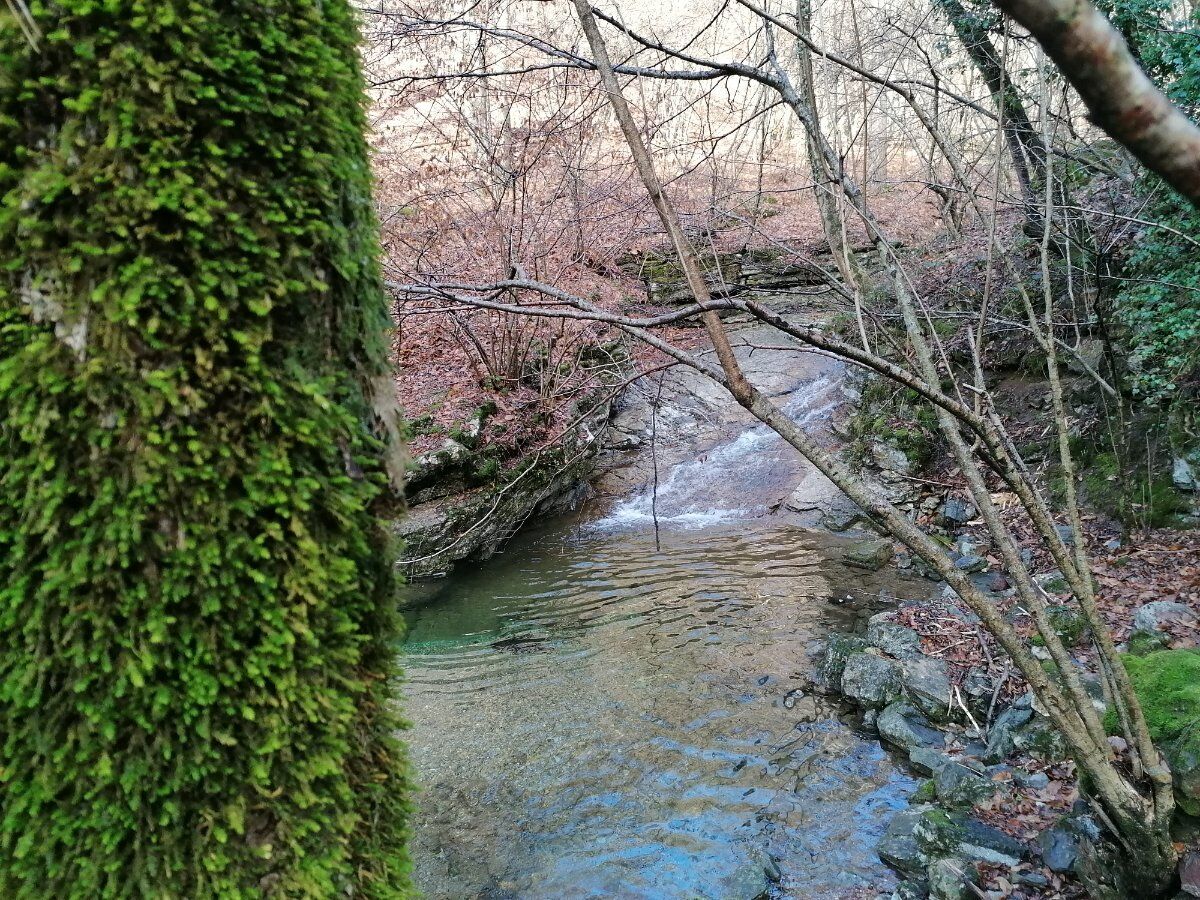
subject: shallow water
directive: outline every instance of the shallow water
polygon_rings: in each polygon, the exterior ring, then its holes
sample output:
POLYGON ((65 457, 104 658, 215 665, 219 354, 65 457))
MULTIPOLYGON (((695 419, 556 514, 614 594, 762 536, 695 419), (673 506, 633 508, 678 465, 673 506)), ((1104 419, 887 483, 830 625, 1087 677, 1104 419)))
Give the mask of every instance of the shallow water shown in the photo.
POLYGON ((850 591, 878 592, 882 577, 857 575, 828 560, 837 541, 766 517, 694 530, 664 527, 658 552, 650 529, 556 523, 515 540, 501 556, 446 581, 436 602, 412 613, 404 658, 412 759, 423 787, 414 843, 417 882, 431 898, 749 898, 764 887, 763 869, 779 869, 776 897, 841 897, 855 887, 890 881, 872 850, 890 811, 902 805, 913 784, 874 742, 862 738, 806 690, 820 639, 846 615, 827 598, 850 591))

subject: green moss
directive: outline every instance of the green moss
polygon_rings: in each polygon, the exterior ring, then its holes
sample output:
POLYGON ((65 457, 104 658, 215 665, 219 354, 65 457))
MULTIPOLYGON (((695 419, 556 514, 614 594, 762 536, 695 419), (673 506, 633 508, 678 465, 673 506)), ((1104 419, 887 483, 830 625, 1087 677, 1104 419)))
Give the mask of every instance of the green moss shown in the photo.
POLYGON ((935 807, 921 813, 914 828, 914 835, 919 847, 926 853, 932 856, 952 854, 959 846, 964 834, 962 827, 954 821, 946 811, 935 807))
POLYGON ((478 483, 489 483, 495 481, 501 473, 502 467, 500 460, 495 455, 481 454, 474 458, 472 470, 472 480, 478 483))
MULTIPOLYGON (((1157 741, 1167 740, 1175 737, 1200 719, 1200 650, 1183 649, 1179 650, 1160 650, 1143 656, 1125 655, 1123 660, 1146 717, 1153 738, 1157 741)), ((1112 732, 1118 725, 1112 713, 1105 722, 1112 732)))
POLYGON ((1047 760, 1058 760, 1066 758, 1070 751, 1062 735, 1052 726, 1046 723, 1036 725, 1031 724, 1024 727, 1021 731, 1018 739, 1019 749, 1026 751, 1035 757, 1047 760))
POLYGON ((1055 631, 1067 647, 1075 647, 1088 633, 1088 627, 1085 619, 1081 612, 1068 606, 1059 604, 1048 608, 1048 618, 1055 631))
POLYGON ((936 414, 914 390, 897 387, 883 378, 871 377, 864 382, 858 409, 849 423, 851 443, 847 450, 849 455, 860 463, 866 460, 870 442, 881 438, 904 453, 918 470, 929 464, 937 448, 938 430, 936 414))
POLYGON ((1127 643, 1127 651, 1134 656, 1144 656, 1164 648, 1165 641, 1161 635, 1147 632, 1134 632, 1130 637, 1127 643))
POLYGON ((936 800, 937 795, 935 782, 931 779, 926 779, 917 788, 911 796, 910 800, 915 803, 930 803, 936 800))
MULTIPOLYGON (((1069 592, 1070 587, 1063 576, 1059 575, 1044 580, 1041 585, 1046 592, 1053 594, 1064 594, 1069 592)), ((1060 606, 1054 608, 1057 610, 1064 610, 1070 612, 1069 608, 1060 606)), ((1060 618, 1065 617, 1065 613, 1060 612, 1060 618)))
POLYGON ((390 545, 378 518, 390 499, 382 436, 397 429, 386 356, 389 321, 378 268, 355 20, 347 0, 190 3, 169 0, 29 2, 44 38, 33 51, 7 9, 0 11, 0 569, 0 895, 13 898, 402 896, 407 890, 404 839, 408 788, 391 700, 396 622, 390 545))

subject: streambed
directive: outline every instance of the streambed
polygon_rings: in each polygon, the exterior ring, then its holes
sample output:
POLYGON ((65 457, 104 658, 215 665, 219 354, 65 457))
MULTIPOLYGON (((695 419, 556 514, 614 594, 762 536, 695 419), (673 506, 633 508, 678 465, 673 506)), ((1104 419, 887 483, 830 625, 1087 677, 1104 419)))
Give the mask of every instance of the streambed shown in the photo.
MULTIPOLYGON (((653 498, 645 487, 613 502, 601 516, 547 521, 517 537, 498 558, 459 571, 440 584, 432 601, 411 613, 403 658, 411 756, 422 789, 413 845, 418 886, 430 898, 673 898, 835 897, 892 881, 873 848, 892 811, 903 806, 914 783, 874 741, 858 734, 810 687, 822 638, 853 615, 835 600, 916 589, 890 574, 848 570, 837 561, 844 539, 813 530, 782 502, 813 476, 774 436, 750 423, 713 419, 713 433, 703 435, 684 422, 653 498)), ((825 421, 837 404, 838 374, 824 361, 780 348, 797 364, 790 368, 760 352, 756 364, 776 367, 778 393, 794 417, 825 421)))

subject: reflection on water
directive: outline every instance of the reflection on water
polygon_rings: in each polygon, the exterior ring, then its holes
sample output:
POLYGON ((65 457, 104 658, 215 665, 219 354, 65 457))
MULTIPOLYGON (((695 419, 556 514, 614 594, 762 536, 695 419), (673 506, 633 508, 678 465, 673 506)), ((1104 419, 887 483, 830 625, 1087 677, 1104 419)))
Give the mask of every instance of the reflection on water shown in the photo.
POLYGON ((831 897, 889 878, 872 851, 885 820, 913 786, 874 743, 861 739, 804 690, 820 637, 836 625, 827 596, 847 588, 829 577, 854 577, 827 562, 829 539, 788 527, 722 527, 664 533, 660 553, 649 534, 560 527, 517 539, 500 558, 449 579, 438 602, 411 614, 405 657, 411 754, 422 786, 414 849, 419 887, 432 898, 750 898, 767 886, 763 871, 781 875, 776 896, 831 897))

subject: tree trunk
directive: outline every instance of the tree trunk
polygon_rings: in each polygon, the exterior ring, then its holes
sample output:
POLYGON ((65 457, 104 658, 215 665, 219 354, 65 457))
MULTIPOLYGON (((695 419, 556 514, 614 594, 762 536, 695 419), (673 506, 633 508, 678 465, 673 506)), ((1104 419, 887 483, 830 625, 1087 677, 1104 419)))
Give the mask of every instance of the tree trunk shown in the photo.
POLYGON ((396 897, 408 889, 403 844, 408 786, 391 699, 394 590, 386 534, 377 518, 399 473, 397 408, 386 356, 389 321, 379 275, 354 17, 346 1, 284 2, 270 5, 162 3, 139 15, 132 4, 31 4, 44 38, 36 52, 6 14, 0 13, 0 561, 0 895, 18 898, 320 896, 396 897))
MULTIPOLYGON (((836 180, 814 140, 806 129, 806 146, 814 192, 825 236, 834 261, 854 298, 861 337, 866 348, 867 340, 861 307, 865 281, 861 265, 849 242, 845 222, 841 212, 836 180)), ((813 112, 816 127, 817 108, 812 53, 804 41, 797 41, 798 80, 801 90, 813 112)), ((811 0, 797 0, 796 15, 798 28, 806 35, 811 31, 811 0)))
POLYGON ((986 27, 975 14, 967 10, 959 0, 937 0, 971 60, 985 83, 1002 120, 1003 131, 1028 218, 1036 222, 1039 196, 1044 177, 1045 161, 1041 148, 1040 138, 1030 119, 1023 102, 1005 67, 1004 61, 993 43, 986 27))

